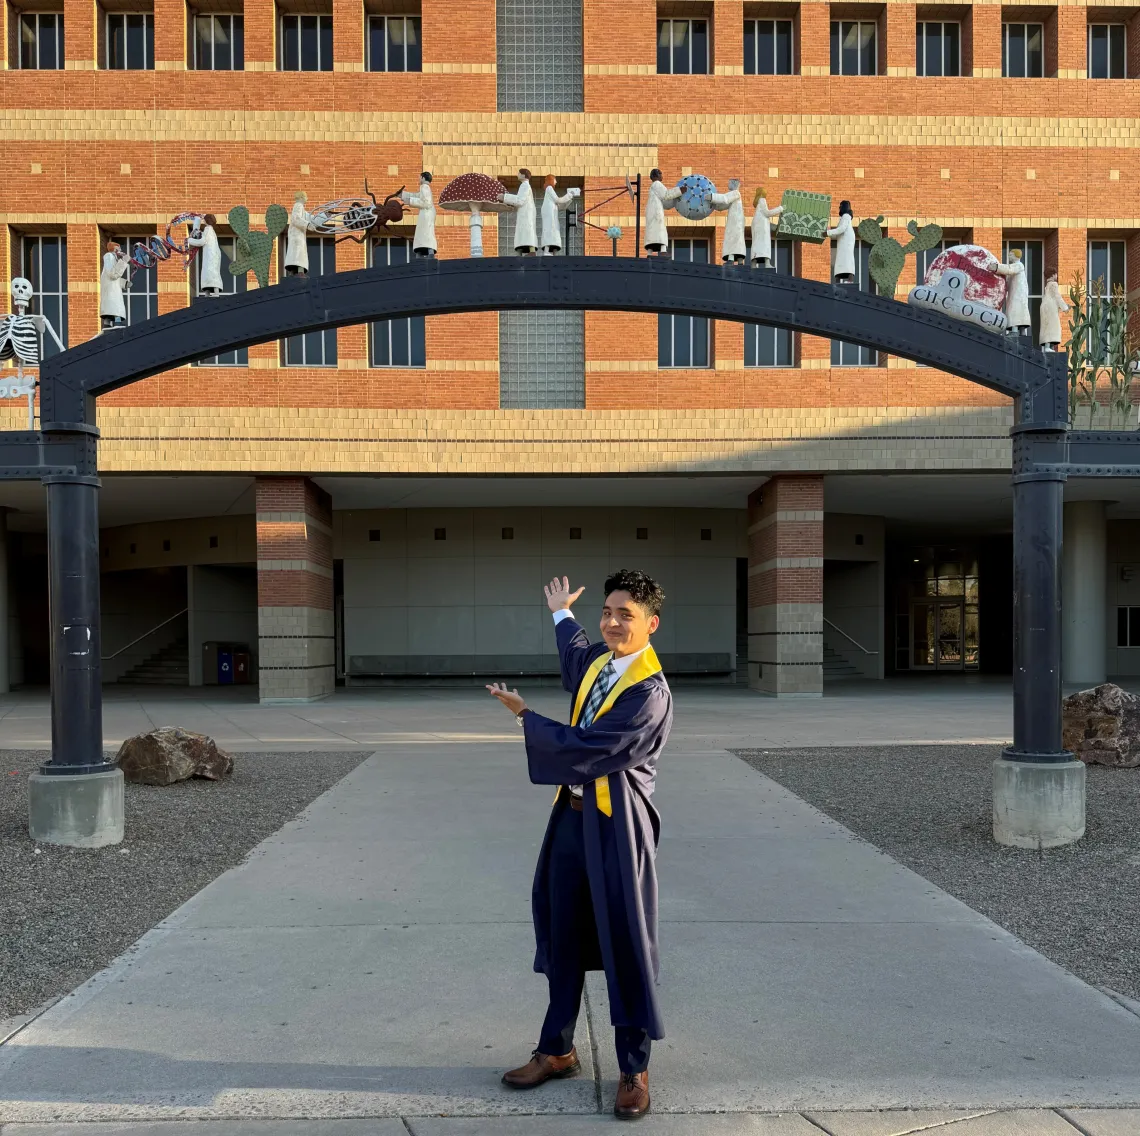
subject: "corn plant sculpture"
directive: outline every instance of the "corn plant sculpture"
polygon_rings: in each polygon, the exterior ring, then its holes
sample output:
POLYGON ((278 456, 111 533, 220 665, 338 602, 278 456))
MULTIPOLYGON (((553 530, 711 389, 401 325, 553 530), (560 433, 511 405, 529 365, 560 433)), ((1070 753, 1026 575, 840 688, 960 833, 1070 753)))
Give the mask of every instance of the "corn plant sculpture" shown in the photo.
POLYGON ((1110 296, 1104 293, 1103 281, 1099 280, 1091 290, 1086 288, 1078 271, 1069 290, 1071 304, 1069 358, 1070 417, 1075 425, 1078 408, 1082 405, 1088 409, 1088 428, 1092 428, 1102 405, 1099 393, 1100 380, 1103 376, 1108 382, 1107 400, 1103 407, 1107 412, 1107 429, 1127 429, 1132 411, 1131 383, 1140 364, 1140 339, 1131 325, 1134 310, 1118 285, 1110 296))
POLYGON ((857 233, 860 239, 871 247, 868 263, 869 272, 877 287, 879 295, 893 297, 905 264, 905 258, 908 253, 925 251, 937 246, 943 238, 943 230, 938 224, 929 224, 919 227, 916 221, 909 221, 906 227, 912 239, 904 246, 892 237, 887 237, 880 226, 884 219, 881 215, 874 219, 866 218, 858 224, 857 233))

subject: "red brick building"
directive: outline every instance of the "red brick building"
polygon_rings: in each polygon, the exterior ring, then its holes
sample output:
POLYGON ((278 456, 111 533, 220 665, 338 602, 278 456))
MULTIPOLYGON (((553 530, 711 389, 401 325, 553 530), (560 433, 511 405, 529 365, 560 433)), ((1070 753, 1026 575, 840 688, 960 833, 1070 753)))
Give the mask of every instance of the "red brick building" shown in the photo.
MULTIPOLYGON (((216 679, 217 644, 248 648, 265 699, 322 696, 340 676, 351 683, 429 674, 533 673, 550 670, 554 639, 537 601, 542 578, 565 570, 598 594, 607 569, 636 562, 660 574, 671 600, 658 644, 672 672, 743 678, 769 693, 818 693, 825 674, 1009 668, 1009 403, 969 383, 850 345, 737 324, 620 313, 459 315, 352 328, 253 348, 148 380, 101 399, 106 652, 177 616, 105 665, 108 679, 164 676, 191 684, 216 679)), ((255 216, 305 189, 310 203, 416 185, 422 168, 434 172, 436 196, 454 175, 485 171, 514 186, 519 166, 584 189, 584 209, 656 165, 670 184, 692 171, 777 201, 787 187, 827 192, 899 233, 911 219, 941 223, 949 241, 1024 251, 1033 296, 1052 267, 1065 285, 1077 271, 1134 292, 1140 267, 1137 134, 1140 27, 1132 7, 947 5, 568 0, 555 15, 533 0, 473 0, 460 9, 431 0, 247 0, 23 0, 6 4, 8 54, 0 85, 8 159, 1 194, 9 276, 31 276, 39 303, 75 345, 98 332, 98 271, 104 241, 145 239, 186 209, 218 214, 244 202, 255 216)), ((8 486, 11 681, 46 678, 41 490, 8 486)), ((174 258, 133 277, 129 318, 145 319, 191 303, 196 281, 174 258)), ((311 243, 314 270, 342 270, 406 259, 415 215, 370 245, 311 243)), ((1102 563, 1127 562, 1134 538, 1127 485, 1112 507, 1083 505, 1102 563)), ((1102 596, 1107 670, 1136 670, 1116 620, 1140 595, 1108 566, 1102 596)), ((693 224, 669 213, 676 258, 717 260, 724 214, 693 224)), ((827 245, 778 245, 777 269, 827 280, 827 245)), ((623 229, 619 252, 634 255, 634 204, 621 196, 588 217, 623 229)), ((466 218, 439 211, 439 256, 468 256, 466 218)), ((581 225, 566 232, 566 253, 610 253, 605 233, 581 225)), ((487 217, 487 254, 510 251, 511 223, 487 217)), ((19 428, 27 411, 5 403, 6 428, 19 428)), ((900 298, 922 271, 908 259, 900 298)))

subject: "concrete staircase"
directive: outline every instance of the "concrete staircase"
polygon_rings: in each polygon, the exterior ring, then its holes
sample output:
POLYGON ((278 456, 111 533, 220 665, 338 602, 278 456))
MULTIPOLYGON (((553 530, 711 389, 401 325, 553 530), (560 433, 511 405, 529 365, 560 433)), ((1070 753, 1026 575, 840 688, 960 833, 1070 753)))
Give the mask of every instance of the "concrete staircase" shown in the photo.
POLYGON ((862 677, 861 673, 842 655, 823 643, 823 677, 825 682, 845 679, 862 677))
POLYGON ((188 642, 185 637, 181 637, 172 643, 164 647, 126 672, 116 681, 121 684, 138 685, 188 685, 189 678, 188 667, 188 642))

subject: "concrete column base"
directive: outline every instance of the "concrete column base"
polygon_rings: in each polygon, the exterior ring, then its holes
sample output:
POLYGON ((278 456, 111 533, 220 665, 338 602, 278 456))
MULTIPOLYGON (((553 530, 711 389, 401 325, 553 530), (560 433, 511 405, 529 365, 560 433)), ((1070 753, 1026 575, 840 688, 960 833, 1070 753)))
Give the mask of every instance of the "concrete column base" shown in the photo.
POLYGON ((34 841, 80 848, 95 848, 121 843, 124 838, 124 775, 117 766, 104 771, 75 775, 34 773, 30 776, 28 788, 29 812, 29 834, 34 841))
POLYGON ((1086 765, 1078 760, 1055 763, 1023 762, 1001 758, 993 763, 993 833, 995 841, 1003 845, 1033 849, 1057 847, 1073 843, 1082 838, 1085 831, 1086 765))

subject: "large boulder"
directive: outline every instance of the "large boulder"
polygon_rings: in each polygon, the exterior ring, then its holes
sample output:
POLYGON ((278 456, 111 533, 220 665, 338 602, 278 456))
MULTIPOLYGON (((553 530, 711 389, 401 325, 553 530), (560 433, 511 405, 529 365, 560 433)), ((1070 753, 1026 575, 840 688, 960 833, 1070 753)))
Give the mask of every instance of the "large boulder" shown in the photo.
POLYGON ((127 739, 120 748, 116 760, 127 781, 164 786, 194 777, 218 780, 232 772, 233 757, 218 748, 211 737, 176 727, 162 727, 127 739))
POLYGON ((1063 700, 1063 746, 1085 762, 1123 768, 1140 767, 1140 698, 1111 683, 1073 694, 1063 700))

